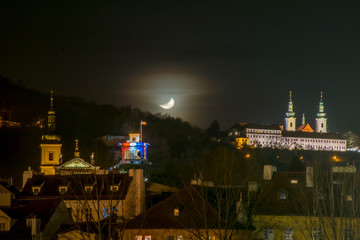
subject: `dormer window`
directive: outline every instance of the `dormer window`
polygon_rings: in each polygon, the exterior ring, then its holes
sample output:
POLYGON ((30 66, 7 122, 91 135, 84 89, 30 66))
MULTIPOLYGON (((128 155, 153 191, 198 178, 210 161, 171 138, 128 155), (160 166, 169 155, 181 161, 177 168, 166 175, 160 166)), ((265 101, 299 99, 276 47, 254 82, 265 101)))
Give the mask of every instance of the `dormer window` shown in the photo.
POLYGON ((183 206, 179 204, 175 206, 174 205, 173 212, 173 213, 175 217, 179 216, 181 211, 183 210, 183 206))
POLYGON ((180 214, 180 210, 177 206, 175 209, 174 207, 174 216, 179 216, 180 214))
POLYGON ((38 186, 33 186, 32 189, 33 195, 38 195, 40 191, 40 187, 38 186))
POLYGON ((288 199, 288 193, 285 189, 281 189, 279 192, 279 198, 280 200, 284 200, 288 199))
POLYGON ((62 194, 62 195, 66 193, 67 189, 67 186, 59 186, 58 189, 60 194, 62 194))
POLYGON ((89 193, 93 191, 93 186, 87 185, 89 186, 85 186, 84 189, 86 193, 89 193))
POLYGON ((110 187, 110 191, 115 192, 117 192, 119 190, 119 186, 117 185, 111 185, 110 187))

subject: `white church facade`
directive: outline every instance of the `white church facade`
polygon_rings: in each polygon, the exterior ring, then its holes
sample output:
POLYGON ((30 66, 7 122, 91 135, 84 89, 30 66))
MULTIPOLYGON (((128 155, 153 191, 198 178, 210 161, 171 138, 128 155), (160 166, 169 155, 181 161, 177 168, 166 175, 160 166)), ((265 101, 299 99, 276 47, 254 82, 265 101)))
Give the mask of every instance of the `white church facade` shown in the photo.
POLYGON ((228 131, 228 137, 235 138, 237 142, 243 142, 238 139, 247 138, 249 145, 256 147, 267 147, 285 149, 298 149, 320 151, 346 151, 346 141, 341 134, 328 132, 326 114, 324 110, 324 104, 322 98, 322 92, 320 98, 319 109, 316 120, 316 130, 314 131, 309 124, 305 122, 305 117, 303 114, 302 125, 297 127, 291 92, 290 93, 290 98, 288 106, 288 112, 286 112, 285 122, 285 126, 275 125, 262 125, 247 123, 238 123, 232 126, 228 131))

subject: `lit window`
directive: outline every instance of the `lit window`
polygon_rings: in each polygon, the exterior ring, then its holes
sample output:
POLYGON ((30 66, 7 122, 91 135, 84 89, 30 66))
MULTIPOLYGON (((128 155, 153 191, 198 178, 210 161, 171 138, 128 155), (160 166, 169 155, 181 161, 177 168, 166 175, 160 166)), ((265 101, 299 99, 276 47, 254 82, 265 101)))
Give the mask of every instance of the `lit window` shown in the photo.
POLYGON ((273 227, 265 227, 264 230, 264 239, 267 240, 273 240, 274 238, 274 232, 273 227))
POLYGON ((352 195, 347 195, 346 200, 348 201, 352 201, 353 200, 352 195))
POLYGON ((295 239, 293 237, 294 232, 293 231, 293 227, 285 227, 284 230, 284 240, 291 240, 295 239))
POLYGON ((67 187, 63 186, 60 186, 58 189, 60 194, 65 194, 67 190, 67 187))
POLYGON ((320 240, 324 239, 322 237, 322 233, 321 228, 313 228, 312 231, 312 239, 315 240, 320 240))
POLYGON ((113 192, 117 192, 119 190, 119 186, 115 185, 111 185, 113 186, 110 186, 110 190, 113 192))
POLYGON ((32 187, 32 191, 34 195, 38 195, 40 191, 40 187, 32 187))
POLYGON ((145 236, 144 240, 151 240, 151 236, 149 235, 147 236, 145 236))
POLYGON ((53 161, 54 160, 53 157, 53 153, 51 153, 53 152, 49 153, 49 161, 53 161))
POLYGON ((174 216, 179 216, 180 212, 180 209, 178 208, 174 208, 174 216))
POLYGON ((209 236, 208 239, 211 240, 215 240, 215 236, 209 236))
POLYGON ((292 184, 297 184, 298 182, 298 180, 296 179, 291 179, 290 182, 292 184))
POLYGON ((179 235, 178 235, 176 239, 177 240, 183 240, 183 236, 179 235))
POLYGON ((286 200, 287 198, 287 193, 285 192, 280 192, 279 195, 279 199, 282 200, 286 200))
POLYGON ((109 209, 107 208, 103 208, 102 211, 102 215, 103 219, 107 218, 109 215, 109 209))
POLYGON ((142 236, 141 235, 139 236, 135 236, 135 240, 142 240, 142 236))
POLYGON ((93 191, 93 186, 85 186, 85 192, 87 192, 88 193, 93 191))

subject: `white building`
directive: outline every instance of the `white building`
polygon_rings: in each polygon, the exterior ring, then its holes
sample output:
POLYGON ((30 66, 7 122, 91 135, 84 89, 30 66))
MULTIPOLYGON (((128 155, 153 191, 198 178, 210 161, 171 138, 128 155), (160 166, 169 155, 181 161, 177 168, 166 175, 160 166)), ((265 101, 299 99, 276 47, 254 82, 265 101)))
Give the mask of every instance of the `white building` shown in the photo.
POLYGON ((327 121, 326 114, 324 111, 324 104, 322 100, 322 92, 319 105, 319 113, 317 113, 316 124, 316 132, 311 128, 309 124, 305 122, 305 117, 303 114, 302 125, 296 128, 296 119, 293 107, 292 95, 290 91, 290 98, 288 108, 285 119, 285 129, 279 125, 264 125, 245 123, 237 123, 228 130, 228 137, 235 138, 248 138, 249 146, 260 147, 285 148, 286 149, 298 149, 322 151, 346 151, 346 141, 343 136, 337 133, 333 133, 327 132, 327 121))

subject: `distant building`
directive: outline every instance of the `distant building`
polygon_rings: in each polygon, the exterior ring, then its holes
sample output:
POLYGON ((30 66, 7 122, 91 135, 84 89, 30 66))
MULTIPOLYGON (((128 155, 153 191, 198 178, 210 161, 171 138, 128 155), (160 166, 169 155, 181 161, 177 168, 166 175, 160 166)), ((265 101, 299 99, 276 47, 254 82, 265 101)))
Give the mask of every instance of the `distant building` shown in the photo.
POLYGON ((121 146, 121 157, 122 155, 121 163, 136 163, 147 162, 147 149, 150 143, 142 142, 140 137, 140 133, 130 133, 129 136, 129 140, 126 141, 128 142, 119 143, 119 146, 121 146))
POLYGON ((189 186, 173 194, 162 201, 156 204, 138 216, 127 222, 118 225, 117 230, 112 239, 116 240, 125 239, 147 240, 156 239, 183 240, 181 239, 208 239, 213 240, 224 238, 225 232, 229 235, 230 231, 232 235, 231 239, 242 239, 246 240, 251 239, 251 234, 252 230, 244 230, 237 227, 228 227, 225 222, 219 214, 208 201, 207 202, 193 186, 189 186))
POLYGON ((13 121, 11 118, 11 112, 9 111, 4 110, 0 110, 0 128, 5 127, 20 127, 21 124, 18 122, 13 121))
POLYGON ((319 105, 319 112, 316 119, 316 132, 311 128, 309 124, 305 122, 305 117, 303 114, 302 125, 296 128, 296 121, 291 92, 290 93, 290 98, 288 108, 285 119, 285 129, 279 125, 263 125, 247 123, 239 123, 232 126, 228 131, 228 137, 234 139, 237 143, 239 149, 239 144, 243 144, 244 138, 248 138, 248 145, 261 148, 266 147, 285 149, 299 149, 319 151, 346 151, 346 140, 341 134, 335 133, 331 133, 327 131, 327 121, 326 114, 324 111, 324 104, 322 100, 322 92, 319 105))

